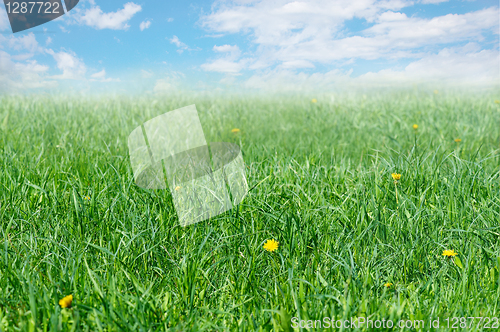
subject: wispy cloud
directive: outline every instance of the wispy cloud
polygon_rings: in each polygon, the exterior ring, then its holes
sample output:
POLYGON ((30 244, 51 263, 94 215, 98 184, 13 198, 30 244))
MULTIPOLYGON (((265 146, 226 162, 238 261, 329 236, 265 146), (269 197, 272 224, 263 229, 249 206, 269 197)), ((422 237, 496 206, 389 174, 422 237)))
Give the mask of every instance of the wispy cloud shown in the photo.
POLYGON ((462 47, 445 48, 437 53, 427 55, 422 58, 411 63, 401 70, 390 68, 365 73, 356 77, 352 77, 352 70, 345 71, 340 69, 335 69, 324 73, 318 72, 309 74, 278 68, 258 74, 254 74, 248 79, 240 83, 242 88, 272 92, 273 91, 309 91, 322 92, 363 87, 368 88, 379 88, 410 87, 415 84, 423 85, 455 87, 479 87, 498 86, 500 74, 498 56, 498 52, 491 50, 480 50, 477 44, 470 43, 462 47))
POLYGON ((43 48, 39 46, 34 34, 31 32, 26 35, 17 37, 14 35, 9 36, 8 38, 0 36, 0 41, 3 44, 7 44, 12 50, 21 51, 26 51, 32 54, 39 52, 44 52, 43 48))
POLYGON ((447 2, 450 0, 420 0, 419 2, 423 4, 438 4, 443 2, 447 2))
POLYGON ((151 21, 150 20, 146 20, 140 23, 140 30, 142 31, 149 28, 151 24, 151 21))
POLYGON ((206 71, 221 72, 221 73, 236 74, 246 67, 246 65, 252 60, 247 58, 239 60, 241 52, 237 45, 229 45, 227 44, 219 46, 215 45, 213 48, 213 51, 223 55, 218 58, 208 62, 201 65, 201 68, 206 71))
POLYGON ((104 69, 99 72, 95 73, 89 76, 91 77, 90 81, 105 82, 119 82, 120 80, 107 77, 106 78, 106 73, 105 69, 104 69))
POLYGON ((202 49, 198 47, 194 49, 187 47, 189 46, 182 42, 181 42, 179 38, 175 35, 173 37, 169 39, 167 38, 170 42, 172 44, 176 45, 177 49, 178 48, 177 52, 180 54, 181 54, 185 51, 184 50, 194 51, 198 51, 202 49))
POLYGON ((229 53, 230 57, 234 57, 235 58, 239 56, 241 52, 238 46, 236 45, 230 45, 226 44, 226 45, 219 46, 215 45, 212 49, 216 52, 225 53, 229 53))
POLYGON ((58 67, 62 72, 62 74, 51 77, 54 79, 70 79, 75 80, 80 79, 84 79, 85 74, 87 69, 84 63, 81 59, 77 57, 75 53, 70 51, 65 51, 55 52, 52 50, 47 50, 47 53, 51 54, 56 62, 58 67))
POLYGON ((24 91, 29 89, 48 88, 54 88, 58 86, 58 82, 47 78, 48 66, 39 64, 36 60, 29 60, 25 62, 18 62, 13 59, 11 55, 4 51, 0 50, 0 90, 6 92, 15 92, 24 91))
POLYGON ((188 48, 187 45, 180 41, 178 37, 174 35, 170 40, 170 42, 174 44, 179 48, 187 49, 188 48))
POLYGON ((93 6, 83 12, 78 11, 74 18, 79 23, 87 25, 96 29, 126 30, 131 26, 127 23, 134 15, 142 10, 142 7, 132 2, 129 2, 124 5, 123 9, 117 10, 116 12, 104 13, 99 6, 93 6))

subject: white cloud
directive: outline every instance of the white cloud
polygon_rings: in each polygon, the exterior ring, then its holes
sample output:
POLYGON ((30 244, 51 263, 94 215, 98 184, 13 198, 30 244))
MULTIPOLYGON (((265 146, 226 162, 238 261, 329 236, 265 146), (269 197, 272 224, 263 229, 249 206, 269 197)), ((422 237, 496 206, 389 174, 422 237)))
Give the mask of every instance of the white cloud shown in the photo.
POLYGON ((244 89, 253 89, 271 92, 276 91, 338 91, 344 89, 369 88, 409 87, 415 84, 422 85, 456 87, 483 87, 496 86, 500 85, 499 52, 495 50, 480 50, 476 44, 470 43, 463 47, 455 48, 446 48, 435 54, 428 54, 421 59, 411 63, 402 70, 384 69, 377 72, 371 72, 355 77, 351 76, 353 70, 345 72, 338 69, 323 73, 316 73, 310 74, 278 69, 268 71, 263 74, 256 74, 240 84, 244 89))
POLYGON ((176 45, 178 49, 177 52, 180 54, 182 54, 184 50, 193 51, 198 51, 202 49, 198 47, 195 49, 189 48, 185 43, 181 42, 179 38, 175 35, 170 39, 166 38, 171 42, 169 43, 174 44, 176 45))
POLYGON ((121 81, 119 79, 107 78, 105 69, 102 70, 102 71, 95 73, 89 76, 91 77, 90 81, 105 82, 117 82, 121 81))
POLYGON ((52 43, 52 38, 51 37, 47 37, 46 41, 46 45, 48 45, 52 43))
POLYGON ((238 58, 241 52, 238 46, 236 45, 233 46, 229 45, 225 44, 227 45, 217 46, 216 45, 212 48, 215 52, 224 53, 229 53, 229 56, 232 58, 238 58))
POLYGON ((473 86, 478 85, 495 85, 499 84, 500 73, 499 70, 499 55, 498 51, 490 50, 477 50, 473 43, 461 48, 445 48, 438 53, 429 55, 417 61, 410 63, 402 73, 395 72, 391 73, 387 71, 378 75, 373 75, 370 73, 363 75, 364 79, 368 81, 371 79, 379 80, 385 76, 385 81, 392 81, 397 84, 402 81, 411 81, 435 83, 444 83, 450 85, 469 85, 473 86))
POLYGON ((244 59, 240 61, 234 61, 225 58, 221 58, 208 63, 202 64, 201 68, 206 71, 211 71, 215 72, 228 73, 234 74, 239 73, 243 69, 244 69, 249 60, 248 59, 244 59))
POLYGON ((102 70, 102 71, 92 74, 91 77, 97 79, 103 79, 106 75, 105 69, 102 70))
POLYGON ((472 39, 478 40, 482 39, 482 31, 488 29, 494 29, 498 30, 499 12, 497 8, 491 8, 459 15, 457 14, 451 14, 435 17, 431 19, 408 18, 403 14, 387 12, 381 15, 377 24, 370 28, 365 30, 365 34, 379 40, 383 40, 390 41, 393 47, 408 48, 415 48, 427 45, 438 44, 443 44, 472 39))
POLYGON ((447 2, 450 0, 420 0, 420 3, 425 4, 438 4, 443 2, 447 2))
POLYGON ((62 74, 54 76, 51 78, 60 79, 83 79, 86 72, 86 67, 82 60, 78 58, 74 52, 66 51, 57 52, 57 53, 52 50, 47 50, 47 53, 51 54, 57 63, 57 67, 62 71, 62 74))
POLYGON ((297 1, 278 0, 274 1, 223 1, 213 7, 213 12, 201 18, 200 25, 213 32, 227 34, 237 33, 249 35, 253 43, 257 45, 254 60, 247 62, 248 69, 260 69, 271 68, 277 65, 283 68, 313 68, 316 63, 331 65, 351 59, 408 58, 417 58, 422 56, 422 47, 433 47, 471 40, 481 40, 485 31, 498 32, 499 13, 498 8, 494 7, 465 14, 452 14, 427 19, 407 16, 396 11, 406 6, 412 5, 413 1, 397 0, 367 0, 359 1, 341 0, 337 1, 323 0, 297 1), (373 26, 353 35, 346 35, 345 23, 353 18, 364 19, 373 26))
POLYGON ((177 47, 182 49, 186 49, 188 48, 186 44, 182 43, 177 36, 174 35, 170 40, 171 43, 176 45, 177 47))
POLYGON ((150 20, 146 20, 140 23, 140 30, 142 31, 149 28, 151 24, 151 21, 150 20))
POLYGON ((101 10, 99 6, 93 6, 92 8, 88 9, 82 14, 79 11, 75 18, 77 22, 90 26, 96 29, 127 30, 130 26, 128 22, 136 13, 142 10, 142 7, 132 2, 129 2, 124 5, 124 8, 115 12, 105 13, 101 10))
POLYGON ((11 53, 4 53, 9 56, 9 60, 20 61, 15 63, 21 65, 26 65, 31 62, 22 62, 28 60, 32 58, 37 54, 41 54, 45 53, 44 48, 39 45, 33 33, 30 33, 26 35, 22 35, 18 37, 11 35, 6 37, 0 33, 0 49, 2 48, 11 51, 11 53))
POLYGON ((0 48, 5 50, 0 50, 0 91, 9 92, 16 92, 24 90, 40 88, 49 88, 57 86, 57 82, 53 80, 47 79, 47 74, 49 67, 41 64, 35 60, 30 60, 37 54, 42 54, 46 52, 38 43, 33 33, 29 33, 18 37, 12 35, 6 36, 0 34, 0 48), (6 51, 15 53, 11 54, 6 51))
MULTIPOLYGON (((0 34, 0 91, 9 92, 18 92, 33 89, 42 89, 46 90, 59 87, 57 80, 76 80, 69 85, 65 83, 64 88, 76 84, 82 87, 80 83, 88 81, 85 76, 87 69, 82 59, 77 56, 74 52, 65 50, 57 52, 51 49, 46 49, 40 46, 33 32, 19 36, 12 36, 6 37, 0 34), (60 74, 56 75, 50 75, 52 68, 45 64, 41 64, 36 60, 30 59, 37 54, 42 55, 47 54, 52 56, 56 63, 56 68, 60 70, 60 74)), ((108 78, 104 69, 102 71, 95 73, 90 76, 90 81, 104 82, 119 81, 119 79, 108 78)), ((51 44, 51 37, 47 37, 46 44, 51 44)))
POLYGON ((223 54, 223 56, 219 58, 203 64, 201 66, 202 70, 217 72, 233 74, 238 74, 241 70, 245 68, 247 64, 253 60, 247 58, 237 61, 241 54, 240 48, 236 45, 230 45, 226 44, 226 45, 219 46, 215 45, 212 51, 223 54))
POLYGON ((213 50, 217 52, 240 52, 240 50, 238 46, 236 45, 232 46, 227 44, 220 46, 214 45, 213 50))
POLYGON ((169 18, 168 17, 167 22, 172 22, 175 20, 173 18, 169 18))
POLYGON ((289 32, 296 29, 304 29, 307 35, 315 31, 330 33, 338 31, 345 20, 349 20, 355 17, 371 21, 377 17, 380 12, 387 10, 397 10, 411 4, 413 2, 398 0, 387 0, 383 1, 369 0, 358 1, 344 0, 337 1, 325 0, 298 1, 290 2, 286 0, 278 0, 276 1, 248 1, 244 3, 240 1, 221 2, 214 12, 201 18, 202 25, 214 31, 229 33, 246 32, 252 32, 257 43, 275 44, 279 42, 289 40, 295 36, 289 32))
POLYGON ((283 68, 312 68, 316 67, 310 62, 306 60, 294 60, 290 61, 284 61, 281 66, 283 68))
POLYGON ((28 89, 45 88, 52 88, 57 87, 57 82, 52 80, 47 80, 45 75, 49 68, 48 66, 40 65, 37 61, 33 60, 22 63, 13 61, 12 56, 6 52, 0 50, 0 90, 6 92, 15 92, 24 91, 28 89))
POLYGON ((31 31, 29 34, 22 36, 16 37, 11 35, 7 38, 0 36, 0 41, 6 44, 10 48, 17 51, 27 51, 32 54, 38 52, 43 52, 43 48, 39 46, 34 34, 31 31))

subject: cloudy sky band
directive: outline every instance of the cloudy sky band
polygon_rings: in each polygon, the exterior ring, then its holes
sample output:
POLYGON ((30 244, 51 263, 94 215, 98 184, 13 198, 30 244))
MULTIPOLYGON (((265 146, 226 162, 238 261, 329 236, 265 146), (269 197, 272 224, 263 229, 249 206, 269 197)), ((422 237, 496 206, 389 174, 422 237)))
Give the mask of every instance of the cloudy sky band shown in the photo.
POLYGON ((187 3, 171 2, 140 3, 134 2, 83 0, 70 13, 42 26, 16 34, 11 33, 4 5, 0 7, 0 91, 5 93, 71 89, 90 91, 131 91, 159 93, 182 89, 195 90, 271 90, 335 89, 340 86, 400 86, 406 84, 472 85, 480 87, 498 86, 500 69, 499 52, 499 10, 497 1, 387 0, 360 0, 256 1, 250 0, 200 1, 187 3))

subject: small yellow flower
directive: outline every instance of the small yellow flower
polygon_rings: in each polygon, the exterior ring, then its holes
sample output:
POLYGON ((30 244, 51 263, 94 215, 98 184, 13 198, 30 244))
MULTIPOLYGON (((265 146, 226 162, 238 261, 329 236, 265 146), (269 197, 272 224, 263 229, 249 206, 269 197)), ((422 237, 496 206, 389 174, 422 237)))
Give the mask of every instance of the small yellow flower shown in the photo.
POLYGON ((392 286, 394 284, 389 282, 387 283, 385 283, 384 286, 388 288, 392 286))
POLYGON ((400 180, 401 176, 401 174, 396 173, 392 173, 391 175, 394 180, 396 181, 400 180))
POLYGON ((438 90, 434 90, 434 94, 438 94, 440 92, 438 90))
POLYGON ((444 250, 442 254, 444 256, 449 257, 456 256, 459 254, 453 251, 455 250, 444 250))
POLYGON ((317 103, 317 99, 315 98, 314 98, 310 101, 313 103, 317 103))
POLYGON ((460 143, 462 140, 460 138, 456 138, 454 141, 457 143, 460 143))
POLYGON ((181 189, 181 187, 180 186, 176 186, 175 189, 175 191, 177 191, 181 189))
POLYGON ((59 304, 61 307, 62 308, 70 308, 73 300, 73 296, 71 295, 69 295, 59 300, 59 304))
POLYGON ((413 126, 412 126, 414 130, 417 130, 418 129, 418 125, 417 124, 413 124, 413 126))
POLYGON ((235 128, 230 131, 233 133, 239 133, 240 131, 240 129, 236 128, 235 128))
POLYGON ((84 199, 87 200, 91 200, 90 196, 85 196, 84 199))
POLYGON ((494 103, 499 104, 500 104, 500 100, 494 100, 494 103))
POLYGON ((263 247, 266 250, 272 252, 278 249, 279 243, 273 239, 269 240, 267 240, 263 247))

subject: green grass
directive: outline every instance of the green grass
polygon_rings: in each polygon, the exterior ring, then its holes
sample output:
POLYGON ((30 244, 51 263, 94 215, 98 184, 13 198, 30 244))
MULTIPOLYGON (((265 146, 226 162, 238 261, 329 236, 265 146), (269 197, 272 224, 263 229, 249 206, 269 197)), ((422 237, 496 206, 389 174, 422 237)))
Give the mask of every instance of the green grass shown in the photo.
POLYGON ((127 331, 158 331, 291 330, 291 317, 309 320, 368 316, 372 319, 422 319, 455 317, 500 317, 500 105, 494 102, 498 95, 431 94, 420 92, 397 92, 382 95, 265 97, 194 97, 68 98, 44 96, 0 97, 0 331, 127 331), (127 136, 136 126, 160 114, 195 102, 208 140, 238 143, 242 149, 250 192, 238 208, 212 219, 183 228, 179 226, 168 191, 147 191, 135 186, 128 157, 127 136), (275 253, 265 252, 262 247, 266 239, 276 239, 281 244, 275 253), (61 309, 57 301, 69 293, 74 296, 72 309, 61 309), (441 254, 445 248, 458 251, 458 260, 445 259, 441 254), (396 192, 391 173, 402 173, 396 192), (237 135, 230 132, 234 127, 242 130, 237 135))

